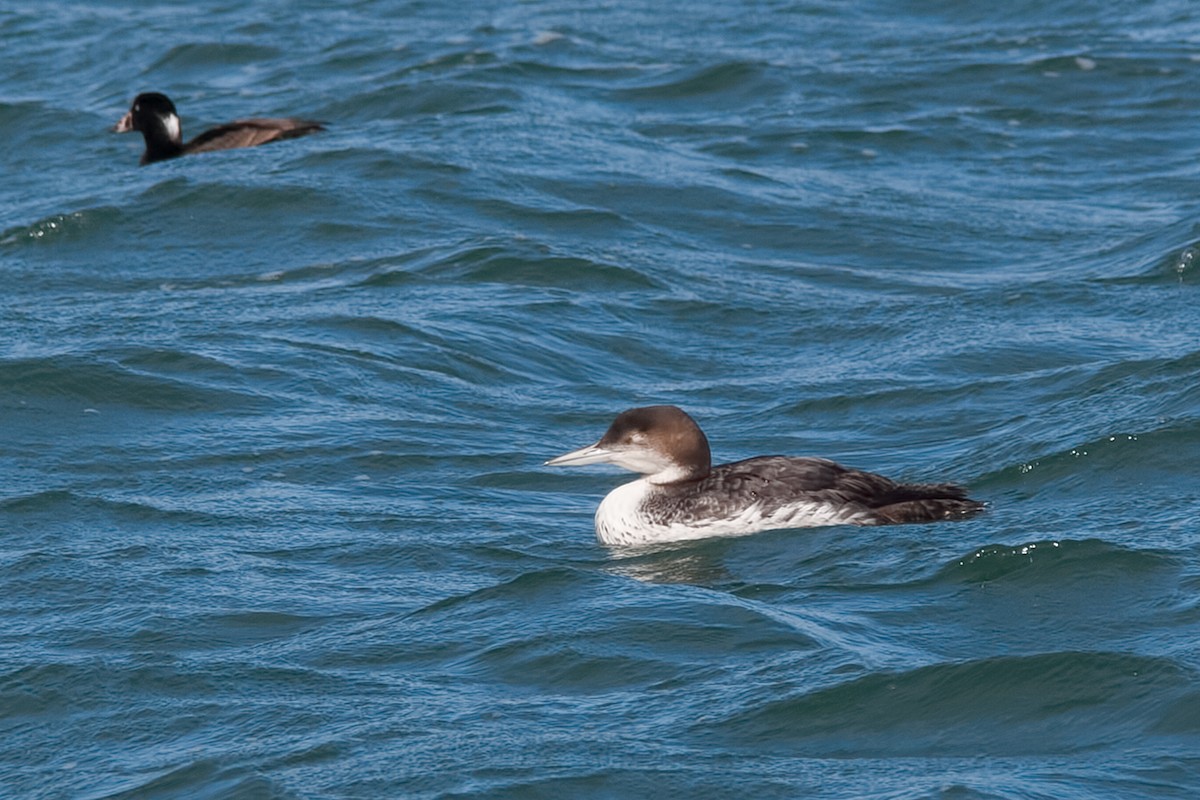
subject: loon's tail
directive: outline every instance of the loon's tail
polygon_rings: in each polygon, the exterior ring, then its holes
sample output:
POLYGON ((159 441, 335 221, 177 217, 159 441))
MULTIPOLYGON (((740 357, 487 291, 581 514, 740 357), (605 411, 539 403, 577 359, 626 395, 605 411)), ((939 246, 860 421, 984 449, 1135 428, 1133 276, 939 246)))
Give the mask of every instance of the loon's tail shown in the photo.
POLYGON ((876 517, 876 524, 890 524, 915 523, 962 519, 975 515, 985 508, 986 504, 968 497, 965 488, 952 484, 897 484, 894 489, 878 499, 872 510, 876 517))

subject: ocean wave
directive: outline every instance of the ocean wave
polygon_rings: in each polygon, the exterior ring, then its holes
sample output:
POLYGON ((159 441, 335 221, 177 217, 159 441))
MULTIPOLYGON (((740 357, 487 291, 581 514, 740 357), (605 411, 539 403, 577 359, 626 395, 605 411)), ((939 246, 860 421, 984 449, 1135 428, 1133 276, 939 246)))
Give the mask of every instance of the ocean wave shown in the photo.
POLYGON ((765 102, 785 89, 785 85, 772 72, 767 64, 748 61, 727 61, 727 62, 673 70, 665 79, 656 75, 638 85, 613 90, 613 97, 626 102, 659 104, 677 102, 701 102, 705 109, 711 110, 715 104, 721 106, 765 102))
POLYGON ((982 584, 1017 575, 1024 580, 1048 585, 1114 573, 1130 575, 1174 568, 1177 562, 1174 556, 1166 552, 1134 549, 1099 540, 1042 540, 1010 545, 996 544, 983 546, 958 559, 943 566, 938 575, 938 580, 982 584))
MULTIPOLYGON (((658 284, 642 272, 630 267, 554 253, 547 248, 539 248, 542 252, 533 252, 529 246, 482 244, 460 248, 423 268, 421 272, 431 277, 451 277, 483 283, 496 283, 577 289, 581 291, 627 291, 652 288, 658 284)), ((567 215, 584 225, 595 224, 594 214, 587 211, 574 212, 548 212, 553 216, 567 215)))
POLYGON ((98 207, 85 210, 55 214, 28 225, 23 225, 10 228, 0 233, 0 247, 27 245, 45 243, 77 242, 84 241, 97 232, 105 233, 109 227, 117 224, 123 217, 122 211, 115 207, 98 207))
POLYGON ((794 748, 809 755, 839 756, 992 755, 1038 755, 1079 752, 1120 739, 1148 737, 1171 713, 1175 700, 1187 696, 1191 678, 1172 660, 1117 652, 1053 652, 1027 655, 1003 655, 955 663, 934 664, 894 673, 873 674, 764 703, 712 725, 709 731, 731 737, 731 744, 740 748, 794 748))
POLYGON ((53 354, 0 361, 0 384, 7 387, 0 394, 16 400, 27 409, 60 409, 71 403, 78 412, 98 413, 118 408, 132 408, 148 410, 209 412, 218 410, 257 409, 269 401, 259 392, 241 386, 242 378, 225 363, 177 349, 130 350, 124 357, 53 354))

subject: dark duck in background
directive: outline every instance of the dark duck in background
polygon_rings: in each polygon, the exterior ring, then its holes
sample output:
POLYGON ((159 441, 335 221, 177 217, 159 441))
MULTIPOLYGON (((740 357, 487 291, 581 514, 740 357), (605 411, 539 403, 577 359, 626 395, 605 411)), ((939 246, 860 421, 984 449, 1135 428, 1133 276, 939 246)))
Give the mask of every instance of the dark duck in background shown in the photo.
POLYGON ((191 154, 249 147, 302 136, 324 130, 323 124, 314 121, 292 118, 254 118, 237 120, 212 128, 184 144, 180 119, 173 102, 162 93, 142 93, 135 98, 129 110, 112 129, 118 133, 137 131, 142 133, 146 147, 140 162, 142 165, 191 154))

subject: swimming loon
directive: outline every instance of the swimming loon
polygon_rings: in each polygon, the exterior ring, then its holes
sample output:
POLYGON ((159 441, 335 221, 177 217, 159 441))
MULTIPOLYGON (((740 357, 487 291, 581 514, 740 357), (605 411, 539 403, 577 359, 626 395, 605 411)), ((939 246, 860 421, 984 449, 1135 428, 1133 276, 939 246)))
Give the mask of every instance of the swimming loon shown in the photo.
POLYGON ((594 514, 597 539, 605 545, 638 545, 721 536, 742 535, 766 530, 844 524, 867 525, 926 522, 965 518, 983 509, 985 504, 968 498, 964 489, 952 484, 905 484, 873 473, 847 468, 824 458, 764 456, 712 467, 709 443, 696 422, 680 408, 665 405, 636 408, 621 412, 598 442, 548 460, 545 465, 560 466, 612 463, 644 476, 611 491, 594 514))

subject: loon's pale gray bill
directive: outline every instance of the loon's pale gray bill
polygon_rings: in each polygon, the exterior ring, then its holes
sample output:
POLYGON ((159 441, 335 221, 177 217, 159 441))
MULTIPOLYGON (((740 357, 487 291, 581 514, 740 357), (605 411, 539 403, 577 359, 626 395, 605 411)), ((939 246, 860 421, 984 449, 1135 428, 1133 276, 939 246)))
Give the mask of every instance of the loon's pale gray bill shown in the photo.
POLYGON ((552 466, 576 466, 603 463, 612 463, 614 455, 611 451, 601 448, 597 445, 591 445, 569 452, 546 461, 543 465, 552 466))

